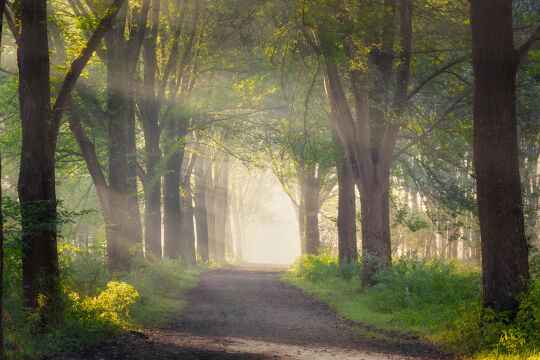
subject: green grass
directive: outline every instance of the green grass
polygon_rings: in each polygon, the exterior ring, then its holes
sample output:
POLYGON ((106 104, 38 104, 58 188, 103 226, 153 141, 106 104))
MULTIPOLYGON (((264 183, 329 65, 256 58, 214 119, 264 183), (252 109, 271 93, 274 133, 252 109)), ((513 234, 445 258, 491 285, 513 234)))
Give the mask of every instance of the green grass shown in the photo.
MULTIPOLYGON (((174 320, 186 305, 185 293, 197 285, 197 275, 208 268, 204 266, 186 270, 180 261, 167 259, 152 262, 141 259, 137 260, 129 273, 107 274, 104 254, 98 248, 86 249, 62 255, 62 284, 65 300, 65 320, 62 325, 55 327, 44 327, 39 325, 39 317, 36 313, 28 312, 20 306, 20 280, 15 279, 7 294, 6 311, 10 319, 5 323, 6 351, 9 359, 28 359, 69 352, 85 347, 89 347, 131 330, 141 330, 158 327, 174 320)), ((17 274, 20 269, 12 269, 13 261, 8 268, 8 273, 17 274)))
POLYGON ((184 271, 179 264, 169 260, 164 260, 160 262, 146 262, 144 266, 139 267, 129 275, 126 281, 134 286, 138 290, 141 295, 140 300, 135 303, 132 308, 131 313, 132 324, 138 327, 145 328, 150 328, 158 326, 168 322, 182 311, 187 303, 184 298, 184 294, 190 289, 196 286, 197 280, 196 276, 207 268, 198 268, 184 271))
POLYGON ((508 360, 521 359, 538 359, 540 352, 540 288, 538 280, 538 259, 534 256, 531 265, 532 282, 529 294, 523 296, 522 307, 515 319, 510 320, 507 314, 496 314, 482 307, 480 301, 480 270, 451 263, 413 259, 398 259, 388 268, 377 273, 378 284, 369 289, 361 289, 361 273, 362 265, 358 263, 349 265, 344 269, 340 269, 336 258, 326 253, 316 256, 309 255, 299 259, 291 272, 280 276, 282 280, 301 289, 307 294, 331 306, 343 317, 381 331, 370 331, 360 327, 354 330, 364 335, 387 341, 387 334, 413 335, 444 350, 481 360, 502 359, 508 360))

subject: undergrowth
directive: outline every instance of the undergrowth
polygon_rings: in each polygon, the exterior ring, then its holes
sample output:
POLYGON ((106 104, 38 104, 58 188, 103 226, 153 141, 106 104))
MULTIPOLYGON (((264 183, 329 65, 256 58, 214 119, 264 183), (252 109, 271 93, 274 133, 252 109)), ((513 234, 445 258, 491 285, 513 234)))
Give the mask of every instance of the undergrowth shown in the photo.
POLYGON ((15 246, 6 246, 6 268, 4 281, 7 285, 5 295, 5 346, 7 357, 11 359, 23 359, 54 355, 55 353, 71 351, 98 343, 127 331, 155 327, 170 321, 171 317, 180 312, 186 303, 183 296, 186 291, 196 285, 196 276, 203 268, 185 270, 181 261, 166 259, 159 261, 149 261, 142 259, 137 259, 128 273, 108 274, 106 270, 105 245, 103 241, 82 250, 71 246, 60 246, 61 275, 65 312, 65 319, 62 325, 55 327, 45 327, 40 324, 39 315, 21 307, 20 250, 15 246))
POLYGON ((461 355, 478 359, 540 359, 540 268, 538 255, 532 256, 530 291, 521 296, 521 310, 512 320, 508 314, 496 314, 489 309, 483 308, 480 301, 481 277, 479 269, 463 266, 457 263, 434 260, 429 261, 413 258, 401 258, 394 261, 391 266, 378 272, 376 285, 368 289, 362 289, 361 282, 362 263, 349 264, 344 269, 338 265, 337 258, 326 253, 315 256, 307 255, 297 261, 291 274, 284 274, 283 279, 333 307, 344 317, 375 328, 396 333, 417 335, 443 349, 461 355))

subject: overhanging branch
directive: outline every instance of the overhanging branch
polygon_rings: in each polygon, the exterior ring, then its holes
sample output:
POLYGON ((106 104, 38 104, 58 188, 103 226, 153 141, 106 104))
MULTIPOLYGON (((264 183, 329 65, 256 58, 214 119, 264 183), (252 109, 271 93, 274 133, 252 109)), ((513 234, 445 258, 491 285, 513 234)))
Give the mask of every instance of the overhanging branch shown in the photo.
POLYGON ((101 20, 80 54, 72 63, 62 84, 56 100, 52 108, 52 113, 53 119, 58 127, 65 107, 71 96, 71 93, 80 75, 94 52, 101 42, 102 39, 106 32, 112 25, 112 23, 118 12, 126 0, 115 0, 108 11, 108 14, 103 18, 101 20))

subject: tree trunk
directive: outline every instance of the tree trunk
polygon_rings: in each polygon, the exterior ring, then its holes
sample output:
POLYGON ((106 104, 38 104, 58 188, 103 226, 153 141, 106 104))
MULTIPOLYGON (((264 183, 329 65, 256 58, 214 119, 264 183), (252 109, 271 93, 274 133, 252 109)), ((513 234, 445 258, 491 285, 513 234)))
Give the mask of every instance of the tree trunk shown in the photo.
POLYGON ((355 190, 355 185, 353 175, 348 161, 342 153, 340 158, 336 159, 339 194, 338 203, 338 217, 337 221, 338 235, 338 251, 340 264, 349 263, 354 261, 358 261, 357 243, 356 234, 356 213, 355 190))
POLYGON ((215 187, 212 162, 208 160, 204 160, 205 168, 204 174, 205 178, 205 184, 204 188, 205 194, 205 206, 207 217, 207 226, 209 257, 216 261, 216 237, 215 214, 215 187))
POLYGON ((157 65, 156 51, 157 43, 157 36, 159 25, 160 1, 152 1, 151 17, 152 22, 149 34, 145 38, 143 45, 144 73, 143 94, 143 100, 139 103, 144 106, 139 106, 142 120, 145 144, 146 183, 144 188, 145 194, 145 240, 146 254, 158 259, 162 258, 161 239, 161 177, 158 173, 158 167, 161 161, 159 115, 158 117, 159 105, 156 98, 155 80, 157 65))
POLYGON ((301 186, 300 189, 300 196, 298 210, 297 215, 298 219, 300 239, 300 243, 301 255, 305 255, 306 253, 306 245, 305 222, 305 200, 303 194, 301 186))
POLYGON ((184 188, 185 195, 182 199, 182 231, 185 237, 184 248, 183 255, 184 253, 184 260, 187 266, 196 266, 195 240, 194 217, 193 199, 190 181, 188 181, 184 188))
POLYGON ((318 254, 320 247, 320 237, 318 220, 319 206, 319 186, 316 182, 315 178, 309 174, 303 182, 303 195, 305 207, 304 220, 305 244, 305 248, 306 254, 318 254))
POLYGON ((20 2, 20 42, 18 48, 20 114, 22 122, 22 143, 20 169, 18 188, 22 214, 22 245, 23 301, 24 305, 40 312, 42 321, 49 324, 61 322, 63 317, 58 279, 59 273, 57 246, 57 208, 55 189, 55 171, 54 166, 57 135, 57 125, 50 111, 49 56, 47 29, 47 11, 45 2, 25 0, 20 2), (40 307, 39 298, 44 295, 46 306, 40 307))
MULTIPOLYGON (((371 47, 367 69, 363 70, 352 68, 346 69, 352 97, 350 102, 343 88, 338 65, 335 61, 336 41, 325 32, 325 25, 321 24, 322 31, 316 32, 316 41, 319 46, 323 61, 324 84, 332 115, 332 119, 341 142, 345 148, 354 150, 349 158, 357 187, 360 193, 362 213, 363 285, 368 286, 374 283, 373 277, 378 266, 385 266, 390 263, 391 255, 389 219, 389 172, 393 158, 393 152, 403 116, 407 108, 412 39, 412 0, 401 0, 399 8, 399 36, 395 36, 397 27, 393 19, 396 6, 396 1, 388 2, 387 18, 376 31, 381 38, 380 43, 375 46, 368 41, 363 45, 371 47), (389 97, 389 90, 393 88, 391 82, 395 78, 394 95, 389 97), (399 44, 399 51, 394 55, 392 49, 399 44), (391 109, 390 113, 383 109, 391 109), (354 109, 349 106, 353 103, 354 109)), ((353 61, 359 48, 352 40, 353 35, 345 32, 338 37, 347 57, 353 61)))
POLYGON ((137 251, 138 256, 142 256, 142 244, 143 246, 141 216, 140 212, 138 195, 137 172, 136 136, 135 127, 135 109, 133 97, 134 95, 132 90, 128 92, 128 128, 126 144, 127 171, 128 179, 127 178, 128 200, 129 232, 130 244, 133 246, 138 246, 137 251))
POLYGON ((512 0, 483 1, 479 0, 469 0, 473 41, 474 95, 473 115, 474 119, 473 135, 474 153, 474 165, 477 182, 477 190, 482 247, 482 292, 484 305, 498 311, 507 311, 517 312, 519 304, 516 298, 518 294, 527 290, 527 282, 529 278, 528 245, 525 237, 518 155, 515 80, 518 63, 518 54, 513 45, 512 0))
POLYGON ((209 259, 208 232, 208 225, 206 205, 206 196, 205 186, 206 188, 205 175, 203 169, 202 159, 199 159, 195 165, 195 187, 194 198, 195 206, 194 213, 196 222, 197 240, 197 247, 198 255, 203 262, 208 263, 209 259))
POLYGON ((171 258, 177 258, 185 255, 181 253, 184 249, 184 235, 182 231, 180 205, 180 175, 184 156, 185 138, 187 127, 187 119, 168 119, 165 127, 166 155, 164 182, 164 256, 171 258))
POLYGON ((234 222, 235 235, 236 251, 235 253, 238 258, 242 260, 244 259, 243 246, 243 229, 241 228, 241 224, 239 210, 237 207, 236 210, 232 215, 232 219, 234 222))
POLYGON ((374 276, 379 268, 387 266, 391 261, 390 227, 389 220, 389 179, 388 174, 383 173, 380 177, 363 174, 363 180, 361 184, 362 232, 362 250, 363 276, 362 280, 363 286, 372 286, 375 282, 374 276))
POLYGON ((228 211, 228 181, 230 164, 227 162, 223 162, 218 170, 216 170, 214 193, 214 201, 215 231, 216 253, 216 259, 221 261, 225 259, 226 228, 228 211))
POLYGON ((110 226, 108 230, 107 248, 108 252, 108 263, 109 271, 128 271, 131 265, 131 258, 129 250, 133 242, 131 238, 128 174, 128 163, 127 159, 128 147, 127 141, 129 132, 128 127, 128 105, 129 99, 126 98, 126 90, 128 83, 121 55, 117 53, 122 49, 123 39, 123 34, 117 29, 108 33, 106 40, 108 49, 107 56, 107 114, 109 143, 109 180, 110 226))
POLYGON ((160 138, 159 127, 156 121, 154 126, 150 126, 150 129, 145 131, 145 155, 147 182, 145 186, 145 239, 146 253, 151 255, 157 259, 161 259, 162 255, 161 242, 161 177, 158 173, 158 169, 161 159, 161 152, 159 146, 159 136, 160 138))
POLYGON ((231 217, 229 213, 227 216, 226 222, 225 237, 225 254, 228 255, 234 256, 234 249, 232 231, 231 217))
POLYGON ((149 0, 144 0, 140 8, 134 9, 133 16, 128 17, 129 3, 120 7, 113 27, 105 34, 107 78, 107 107, 106 112, 109 142, 109 158, 110 226, 107 232, 108 236, 108 263, 110 271, 120 270, 124 271, 129 270, 132 261, 130 252, 130 248, 141 243, 142 239, 142 233, 140 217, 138 206, 136 182, 134 101, 133 96, 133 75, 143 42, 150 2, 149 0), (129 30, 129 39, 126 39, 126 23, 129 30), (127 23, 129 17, 131 23, 127 23))

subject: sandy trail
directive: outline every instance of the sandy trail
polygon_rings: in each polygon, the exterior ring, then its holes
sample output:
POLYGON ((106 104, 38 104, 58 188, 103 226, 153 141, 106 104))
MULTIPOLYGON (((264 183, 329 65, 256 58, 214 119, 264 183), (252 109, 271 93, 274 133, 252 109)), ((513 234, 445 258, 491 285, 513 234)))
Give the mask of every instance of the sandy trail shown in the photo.
POLYGON ((188 304, 180 319, 164 329, 153 331, 147 336, 132 335, 100 347, 64 357, 64 359, 227 359, 346 359, 382 360, 446 359, 451 357, 443 356, 427 346, 416 342, 402 339, 392 344, 360 336, 350 330, 350 322, 340 319, 336 313, 325 305, 306 296, 299 290, 268 275, 283 270, 280 266, 241 266, 202 274, 197 287, 190 291, 187 297, 188 304))

